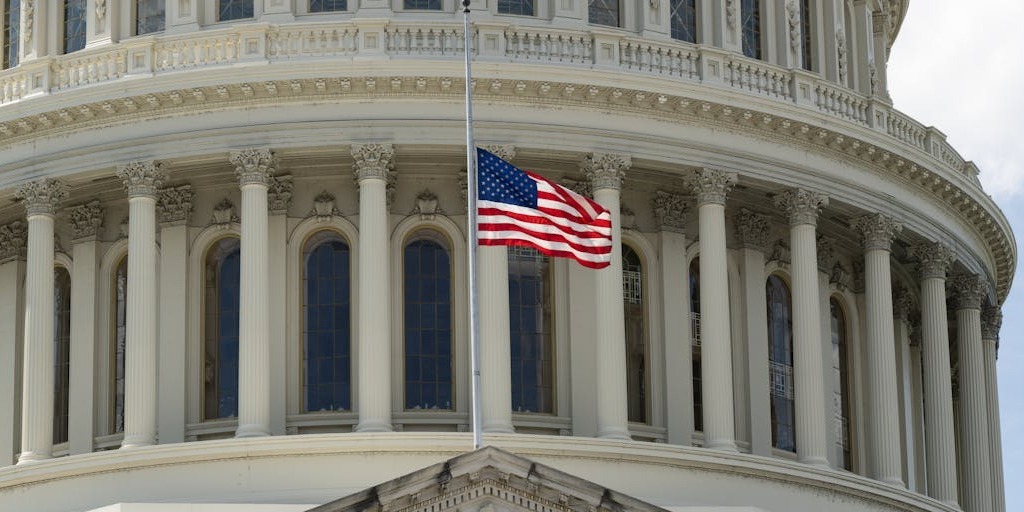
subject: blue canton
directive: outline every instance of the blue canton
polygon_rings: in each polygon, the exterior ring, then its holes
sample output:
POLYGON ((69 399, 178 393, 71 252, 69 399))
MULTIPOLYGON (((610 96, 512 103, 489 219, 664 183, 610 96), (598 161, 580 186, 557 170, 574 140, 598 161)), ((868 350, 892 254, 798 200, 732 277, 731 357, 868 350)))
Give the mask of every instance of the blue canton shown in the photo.
POLYGON ((477 147, 478 185, 478 196, 480 200, 499 202, 537 209, 537 183, 524 172, 493 154, 477 147))

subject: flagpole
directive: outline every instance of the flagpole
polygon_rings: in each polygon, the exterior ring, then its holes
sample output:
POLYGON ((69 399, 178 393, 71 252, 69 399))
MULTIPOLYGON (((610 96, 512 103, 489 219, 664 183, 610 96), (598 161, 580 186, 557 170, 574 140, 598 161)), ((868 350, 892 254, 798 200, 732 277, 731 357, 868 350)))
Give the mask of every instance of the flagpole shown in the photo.
POLYGON ((474 449, 482 448, 481 378, 480 373, 478 301, 477 260, 477 250, 478 242, 476 201, 478 196, 477 187, 476 150, 473 136, 471 63, 470 12, 470 0, 463 0, 464 26, 465 82, 467 184, 468 248, 469 313, 470 329, 470 350, 472 381, 472 426, 474 449))

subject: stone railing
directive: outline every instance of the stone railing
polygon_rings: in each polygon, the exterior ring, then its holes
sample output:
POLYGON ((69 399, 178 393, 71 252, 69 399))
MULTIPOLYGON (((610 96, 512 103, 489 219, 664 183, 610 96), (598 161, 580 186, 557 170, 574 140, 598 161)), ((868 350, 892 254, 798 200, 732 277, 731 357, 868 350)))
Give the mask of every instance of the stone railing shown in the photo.
MULTIPOLYGON (((477 61, 548 63, 552 65, 619 70, 624 73, 648 75, 691 83, 712 85, 770 101, 800 105, 817 113, 868 129, 930 157, 933 161, 977 184, 976 168, 968 163, 948 144, 942 132, 926 127, 884 103, 801 70, 787 69, 719 49, 666 40, 641 39, 633 35, 599 30, 572 30, 493 23, 476 24, 470 41, 477 61)), ((221 68, 242 63, 270 63, 321 59, 390 58, 461 60, 464 46, 462 23, 358 20, 325 23, 249 24, 191 33, 133 38, 111 45, 92 48, 67 55, 37 59, 0 72, 0 106, 37 96, 52 94, 129 77, 151 76, 187 70, 221 68)))

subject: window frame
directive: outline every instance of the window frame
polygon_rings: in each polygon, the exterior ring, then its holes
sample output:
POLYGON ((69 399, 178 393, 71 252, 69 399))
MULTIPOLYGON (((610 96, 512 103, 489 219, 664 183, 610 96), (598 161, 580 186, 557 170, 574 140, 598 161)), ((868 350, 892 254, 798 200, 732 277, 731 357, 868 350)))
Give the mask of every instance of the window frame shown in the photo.
POLYGON ((69 55, 85 49, 88 45, 89 13, 87 0, 63 0, 57 14, 59 25, 58 37, 60 43, 59 47, 62 55, 69 55), (83 27, 82 46, 68 51, 68 40, 67 35, 68 21, 66 18, 68 2, 78 2, 82 2, 83 20, 82 18, 83 27))
MULTIPOLYGON (((200 327, 200 359, 199 364, 203 377, 203 381, 200 385, 200 414, 199 421, 203 423, 237 420, 240 385, 237 378, 234 382, 235 387, 236 410, 234 416, 226 416, 208 417, 206 412, 207 400, 206 396, 207 392, 205 359, 207 344, 212 340, 207 338, 206 332, 209 313, 206 294, 208 290, 206 282, 207 278, 207 264, 211 255, 211 251, 215 250, 223 241, 232 238, 237 239, 238 246, 226 254, 225 258, 229 257, 235 250, 239 250, 239 267, 240 265, 241 239, 240 235, 227 233, 205 244, 202 248, 201 268, 199 269, 201 286, 199 298, 201 315, 199 319, 200 327)), ((220 306, 220 282, 213 286, 217 296, 217 309, 219 314, 220 306)), ((219 397, 220 391, 219 384, 214 384, 214 391, 219 397)), ((219 345, 221 336, 218 331, 214 342, 219 345)), ((219 370, 215 366, 214 371, 215 377, 219 377, 219 370)), ((240 315, 240 298, 241 294, 239 289, 239 300, 238 311, 240 315)), ((235 349, 240 350, 240 337, 236 342, 239 346, 235 349)), ((236 362, 237 367, 240 362, 240 356, 236 362)), ((236 330, 236 338, 241 334, 236 330)), ((218 346, 218 361, 220 355, 218 346)), ((241 276, 239 276, 239 284, 241 281, 241 276)))
MULTIPOLYGON (((642 381, 637 381, 642 383, 643 419, 638 421, 629 417, 629 403, 632 399, 629 387, 631 366, 627 356, 626 362, 627 396, 627 421, 632 424, 643 425, 652 425, 654 397, 653 379, 652 348, 650 316, 650 292, 653 282, 650 265, 644 251, 630 240, 623 239, 621 243, 622 247, 622 255, 623 279, 625 283, 625 249, 629 248, 637 257, 640 269, 640 305, 639 320, 642 331, 641 336, 643 355, 642 381)), ((625 311, 628 305, 623 297, 624 313, 624 325, 626 329, 622 342, 626 344, 626 354, 630 356, 629 345, 629 335, 628 316, 625 311)))
POLYGON ((163 15, 164 27, 162 30, 157 30, 143 33, 139 33, 139 23, 138 2, 141 0, 128 0, 128 14, 127 31, 134 37, 159 35, 165 33, 167 29, 168 17, 167 0, 156 0, 163 3, 164 9, 164 17, 163 15))
POLYGON ((71 320, 72 266, 69 258, 57 255, 54 267, 54 321, 55 325, 54 334, 54 362, 55 372, 54 395, 54 418, 53 441, 54 446, 68 443, 70 439, 70 399, 71 395, 70 378, 71 356, 70 350, 71 340, 71 320), (60 284, 58 272, 63 272, 66 276, 66 296, 63 301, 66 307, 61 309, 62 305, 57 299, 57 288, 60 284), (61 379, 64 385, 61 390, 61 379), (59 327, 65 331, 60 332, 59 327))
POLYGON ((21 9, 20 5, 22 0, 5 0, 0 6, 0 13, 3 17, 2 24, 0 30, 3 30, 1 49, 3 53, 0 57, 0 68, 5 69, 10 69, 16 67, 20 62, 20 57, 22 52, 21 43, 21 9), (13 13, 17 13, 17 24, 11 23, 11 18, 13 13), (17 8, 11 8, 11 2, 17 2, 17 8), (11 62, 11 51, 14 50, 14 63, 11 62))
MULTIPOLYGON (((532 249, 536 255, 543 259, 547 268, 547 290, 545 294, 547 298, 549 310, 547 314, 549 343, 549 348, 548 358, 550 362, 549 402, 550 410, 527 411, 517 410, 514 400, 511 402, 513 414, 523 414, 533 416, 556 416, 559 409, 559 364, 557 339, 559 330, 559 324, 557 316, 556 295, 555 290, 557 281, 555 259, 532 249)), ((513 250, 527 248, 525 247, 509 246, 508 251, 508 264, 510 268, 513 261, 513 250)), ((510 341, 514 342, 512 338, 511 310, 512 306, 511 299, 509 304, 510 312, 510 341)), ((512 274, 510 270, 508 274, 510 288, 512 274)), ((510 384, 514 393, 514 380, 510 384)), ((544 310, 543 301, 539 308, 544 310)), ((510 362, 514 362, 510 353, 510 362)))
POLYGON ((228 20, 221 20, 219 14, 219 0, 211 0, 206 2, 203 10, 204 20, 208 20, 203 25, 212 25, 233 24, 250 22, 254 22, 259 20, 263 13, 263 2, 252 0, 253 4, 253 16, 248 18, 243 18, 228 20))
POLYGON ((795 454, 797 450, 796 427, 796 413, 795 409, 796 397, 795 381, 793 377, 794 350, 793 329, 793 295, 791 282, 782 273, 772 272, 765 277, 767 333, 767 350, 769 369, 768 393, 770 400, 769 408, 771 415, 770 424, 772 449, 782 453, 795 454), (772 314, 773 302, 769 296, 771 291, 769 287, 773 279, 777 280, 786 294, 786 301, 784 305, 788 314, 786 320, 787 345, 789 360, 788 364, 793 398, 780 397, 772 392, 772 386, 771 363, 784 364, 775 360, 775 352, 773 346, 776 341, 773 336, 773 318, 772 314), (779 424, 775 417, 775 410, 777 405, 788 406, 788 412, 792 420, 790 424, 782 424, 789 427, 787 432, 792 440, 792 449, 778 445, 782 441, 778 439, 777 428, 779 424), (779 404, 775 401, 779 398, 785 399, 788 403, 779 404))

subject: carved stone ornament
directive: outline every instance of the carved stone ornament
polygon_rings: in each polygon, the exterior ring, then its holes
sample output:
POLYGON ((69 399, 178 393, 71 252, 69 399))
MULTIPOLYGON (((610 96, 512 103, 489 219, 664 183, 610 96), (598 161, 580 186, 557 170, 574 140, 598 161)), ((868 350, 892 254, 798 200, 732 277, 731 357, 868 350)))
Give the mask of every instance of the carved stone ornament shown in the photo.
POLYGON ((563 178, 559 184, 564 187, 584 197, 592 197, 592 192, 590 184, 587 180, 580 181, 567 178, 563 178))
POLYGON ((890 217, 882 214, 872 214, 853 219, 851 226, 854 230, 859 232, 862 237, 863 246, 866 251, 875 250, 879 250, 890 251, 892 241, 896 235, 902 231, 902 224, 890 217))
POLYGON ((235 211, 235 205, 228 198, 224 198, 214 207, 211 222, 213 224, 226 227, 227 226, 234 222, 239 222, 239 218, 235 211))
POLYGON ((97 237, 103 224, 103 219, 104 209, 98 200, 94 200, 88 203, 68 208, 67 211, 72 230, 72 240, 75 241, 94 239, 97 237))
POLYGON ((788 214, 791 226, 806 224, 816 225, 817 217, 820 209, 828 205, 828 198, 825 194, 798 188, 783 192, 774 198, 774 205, 788 214))
POLYGON ((789 40, 792 51, 799 52, 800 46, 800 9, 795 0, 788 0, 785 6, 786 15, 789 31, 789 40))
POLYGON ((726 0, 726 15, 727 25, 730 30, 735 30, 737 25, 737 12, 736 14, 737 7, 736 0, 726 0))
POLYGON ((106 13, 106 0, 95 0, 95 8, 96 18, 100 27, 104 24, 106 13))
POLYGON ((792 260, 791 253, 791 249, 786 241, 782 239, 777 239, 772 246, 768 257, 768 261, 773 261, 785 267, 791 264, 792 260))
POLYGON ((989 340, 998 340, 1002 322, 1002 315, 1001 308, 997 306, 987 305, 982 308, 981 315, 981 323, 982 339, 989 340))
POLYGON ((865 265, 863 260, 857 260, 852 263, 852 290, 857 293, 863 292, 865 288, 865 265))
POLYGON ((819 234, 816 241, 816 247, 817 263, 819 271, 828 274, 837 262, 837 257, 832 240, 819 234))
POLYGON ((354 161, 353 167, 356 181, 359 182, 366 179, 380 179, 388 181, 392 179, 391 171, 393 167, 394 150, 391 144, 367 144, 352 146, 351 151, 354 161))
POLYGON ((508 162, 510 162, 515 157, 516 151, 514 145, 503 145, 494 144, 483 146, 483 149, 508 162))
POLYGON ((239 185, 255 184, 269 186, 272 177, 276 172, 276 157, 272 150, 265 148, 248 148, 230 154, 229 160, 235 167, 239 185))
POLYGON ((68 194, 66 184, 58 179, 50 178, 45 178, 26 183, 16 190, 14 199, 23 202, 27 216, 40 215, 53 215, 68 194))
POLYGON ((416 196, 416 204, 413 210, 414 215, 418 213, 423 220, 430 220, 434 219, 435 215, 441 211, 438 205, 438 196, 428 189, 426 189, 416 196))
POLYGON ((869 73, 870 84, 870 88, 872 95, 877 95, 879 91, 880 81, 878 74, 878 70, 873 59, 870 60, 868 65, 869 73))
POLYGON ((948 286, 952 291, 952 296, 955 309, 959 310, 966 309, 981 309, 982 304, 987 288, 987 284, 979 275, 973 274, 958 274, 951 277, 948 282, 948 286))
POLYGON ((467 174, 464 170, 459 172, 458 177, 458 185, 461 199, 463 204, 468 206, 468 181, 467 174))
POLYGON ((593 191, 604 189, 621 190, 626 171, 632 166, 631 155, 608 153, 592 153, 584 158, 580 165, 581 170, 589 182, 590 188, 593 191))
POLYGON ((687 177, 686 182, 692 189, 697 199, 698 205, 709 204, 717 204, 724 205, 727 193, 735 184, 737 180, 737 174, 710 168, 701 168, 694 171, 691 175, 687 177))
POLYGON ((119 239, 125 239, 129 237, 130 225, 130 220, 127 214, 122 220, 119 225, 118 236, 119 239))
POLYGON ((916 257, 919 261, 918 265, 922 279, 936 278, 945 280, 947 271, 956 258, 951 248, 941 243, 926 243, 913 246, 910 249, 911 256, 916 257))
POLYGON ((652 201, 653 210, 660 230, 681 233, 685 233, 685 226, 686 202, 684 196, 663 191, 657 191, 652 201))
POLYGON ((160 224, 175 225, 183 225, 188 223, 193 209, 193 199, 194 195, 189 184, 174 187, 170 187, 158 190, 156 210, 160 224))
POLYGON ((33 39, 34 15, 34 0, 22 0, 22 11, 21 16, 23 16, 24 44, 26 48, 30 46, 33 39))
POLYGON ((293 179, 292 175, 271 176, 269 183, 268 192, 268 210, 274 214, 286 214, 291 202, 293 186, 293 179))
POLYGON ((23 221, 18 220, 6 225, 0 226, 0 263, 5 263, 12 260, 19 259, 25 260, 27 249, 27 224, 23 221))
POLYGON ((839 80, 841 83, 845 83, 847 76, 847 64, 846 60, 847 56, 846 39, 844 27, 838 26, 835 34, 837 49, 839 80))
POLYGON ((156 197, 157 189, 162 186, 167 177, 160 162, 149 161, 134 161, 117 167, 117 176, 122 180, 129 198, 136 197, 156 197))
POLYGON ((638 229, 635 212, 627 206, 620 204, 620 225, 622 229, 638 229))
POLYGON ((923 331, 920 314, 915 314, 909 319, 910 327, 911 327, 909 335, 909 345, 912 347, 921 347, 923 331))
POLYGON ((340 212, 335 206, 336 197, 324 189, 321 193, 314 197, 314 202, 313 207, 309 214, 310 217, 314 217, 319 222, 325 222, 329 220, 334 216, 340 216, 340 212))
POLYGON ((741 208, 734 218, 734 227, 737 238, 744 248, 754 249, 763 252, 767 250, 770 231, 770 225, 766 216, 756 213, 745 208, 741 208))
POLYGON ((893 286, 892 292, 893 316, 900 319, 908 320, 914 305, 914 300, 912 295, 908 289, 901 284, 897 283, 893 286))
POLYGON ((852 272, 841 263, 837 262, 832 268, 829 277, 829 282, 838 288, 848 290, 852 288, 854 283, 854 277, 852 272))

